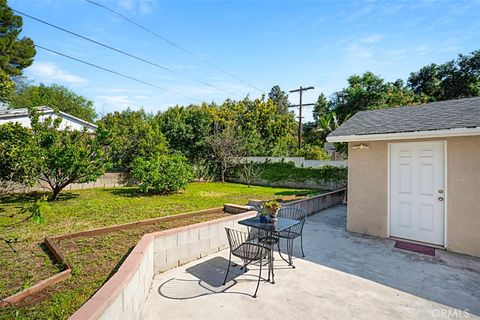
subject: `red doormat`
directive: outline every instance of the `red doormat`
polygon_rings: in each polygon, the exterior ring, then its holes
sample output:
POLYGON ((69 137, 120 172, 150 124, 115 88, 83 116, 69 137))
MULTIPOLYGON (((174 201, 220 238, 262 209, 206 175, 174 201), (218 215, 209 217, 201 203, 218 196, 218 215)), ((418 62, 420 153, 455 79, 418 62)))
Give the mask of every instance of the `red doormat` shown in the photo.
POLYGON ((396 248, 402 249, 415 252, 424 254, 432 256, 435 256, 435 248, 430 247, 422 245, 411 243, 400 241, 396 241, 395 245, 393 246, 396 248))

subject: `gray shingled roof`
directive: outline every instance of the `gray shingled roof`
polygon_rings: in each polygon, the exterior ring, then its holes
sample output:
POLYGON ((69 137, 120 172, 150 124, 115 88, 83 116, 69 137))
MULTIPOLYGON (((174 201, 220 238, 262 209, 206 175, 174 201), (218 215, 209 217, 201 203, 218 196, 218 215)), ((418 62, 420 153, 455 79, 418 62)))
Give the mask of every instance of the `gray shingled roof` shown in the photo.
POLYGON ((338 128, 332 132, 329 136, 345 136, 396 133, 464 128, 471 128, 480 127, 480 97, 469 98, 428 103, 414 106, 406 106, 388 109, 364 111, 359 112, 346 121, 338 128))

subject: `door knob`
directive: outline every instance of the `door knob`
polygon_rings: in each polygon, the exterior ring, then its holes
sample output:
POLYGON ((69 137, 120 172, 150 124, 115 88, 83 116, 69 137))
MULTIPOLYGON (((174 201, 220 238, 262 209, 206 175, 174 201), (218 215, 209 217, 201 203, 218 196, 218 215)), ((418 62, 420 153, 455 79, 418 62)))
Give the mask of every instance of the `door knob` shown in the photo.
POLYGON ((443 201, 445 199, 442 197, 438 197, 439 202, 440 201, 443 201))
POLYGON ((444 191, 440 189, 439 191, 438 189, 438 193, 443 194, 444 191))

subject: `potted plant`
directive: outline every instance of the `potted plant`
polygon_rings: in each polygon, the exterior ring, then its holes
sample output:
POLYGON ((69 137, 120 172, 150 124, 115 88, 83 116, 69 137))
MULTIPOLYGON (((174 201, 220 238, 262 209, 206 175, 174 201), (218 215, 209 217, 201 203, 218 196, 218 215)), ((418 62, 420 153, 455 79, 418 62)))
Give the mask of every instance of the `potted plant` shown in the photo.
POLYGON ((265 223, 269 222, 269 212, 263 205, 259 211, 260 215, 260 221, 261 223, 265 223))
POLYGON ((263 206, 264 208, 268 213, 270 217, 270 221, 274 223, 277 219, 278 210, 282 207, 281 206, 277 201, 273 200, 273 201, 266 202, 263 206))

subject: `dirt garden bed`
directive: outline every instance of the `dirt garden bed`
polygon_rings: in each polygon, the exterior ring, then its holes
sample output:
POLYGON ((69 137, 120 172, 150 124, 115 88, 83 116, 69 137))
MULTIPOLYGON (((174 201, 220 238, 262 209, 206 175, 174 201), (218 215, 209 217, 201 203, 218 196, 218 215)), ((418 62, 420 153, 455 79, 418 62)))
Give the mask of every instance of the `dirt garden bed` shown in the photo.
MULTIPOLYGON (((219 218, 228 215, 220 211, 207 214, 196 215, 186 218, 161 222, 150 225, 138 226, 130 229, 113 231, 108 233, 95 236, 82 236, 64 239, 53 239, 52 243, 64 254, 66 260, 73 268, 71 278, 47 288, 38 294, 28 297, 17 305, 0 309, 0 319, 10 319, 15 318, 19 319, 48 318, 63 319, 72 314, 100 288, 104 282, 110 278, 116 271, 130 251, 144 233, 179 227, 200 222, 219 218)), ((56 266, 57 274, 61 266, 56 266)))

